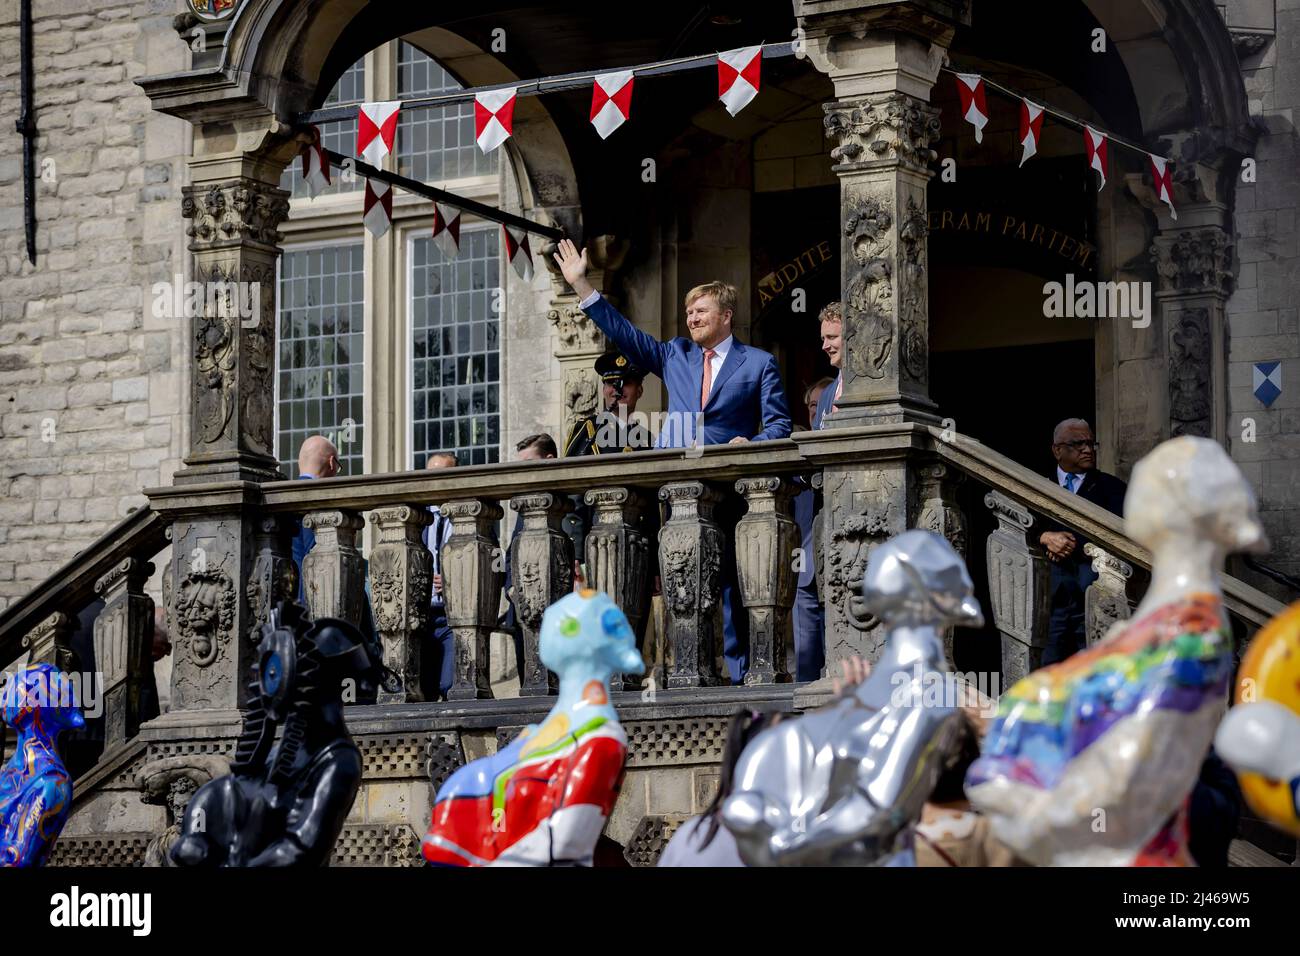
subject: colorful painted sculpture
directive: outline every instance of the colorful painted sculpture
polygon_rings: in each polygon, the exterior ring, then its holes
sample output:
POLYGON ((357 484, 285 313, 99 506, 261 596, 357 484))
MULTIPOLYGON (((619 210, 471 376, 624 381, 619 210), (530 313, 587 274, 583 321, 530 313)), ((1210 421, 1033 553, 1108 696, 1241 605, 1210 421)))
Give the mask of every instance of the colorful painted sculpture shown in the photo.
POLYGON ((735 837, 741 855, 748 865, 914 865, 913 828, 960 732, 963 687, 948 671, 941 633, 949 625, 981 626, 982 615, 963 561, 942 536, 915 529, 890 540, 872 550, 862 587, 866 608, 881 619, 888 642, 868 678, 851 693, 801 718, 783 721, 759 734, 743 753, 736 769, 734 792, 723 805, 723 821, 735 837))
POLYGON ((1238 674, 1236 703, 1221 723, 1215 738, 1215 747, 1220 756, 1236 771, 1246 800, 1255 812, 1286 832, 1300 838, 1300 603, 1296 603, 1272 620, 1255 636, 1242 660, 1238 674))
POLYGON ((254 701, 246 715, 229 774, 200 786, 186 807, 180 836, 171 847, 171 860, 179 866, 212 867, 325 866, 354 801, 362 777, 362 757, 343 720, 343 689, 350 686, 361 700, 374 693, 377 682, 397 691, 401 686, 382 664, 382 651, 346 621, 325 618, 312 622, 301 605, 282 601, 263 628, 254 701), (283 733, 276 743, 276 730, 283 724, 283 733))
POLYGON ((586 589, 564 597, 544 611, 540 639, 540 660, 559 677, 558 699, 543 723, 530 726, 499 752, 461 767, 443 785, 436 796, 431 825, 423 843, 423 856, 432 864, 459 866, 510 865, 534 866, 591 865, 594 848, 617 797, 624 770, 627 739, 609 699, 609 677, 615 673, 639 674, 645 669, 626 616, 606 594, 586 589))
POLYGON ((985 742, 984 753, 967 774, 966 793, 977 808, 990 816, 995 835, 1026 861, 1041 865, 1193 865, 1187 849, 1186 805, 1224 709, 1232 664, 1232 641, 1222 603, 1219 575, 1227 553, 1267 547, 1251 488, 1221 447, 1210 440, 1183 436, 1163 443, 1135 466, 1125 502, 1126 532, 1153 554, 1151 586, 1132 619, 1114 628, 1102 641, 1059 664, 1034 672, 1005 693, 985 742))
POLYGON ((59 732, 84 726, 84 717, 72 694, 72 685, 61 671, 49 664, 39 663, 13 676, 3 689, 5 723, 17 731, 16 751, 0 772, 0 866, 40 866, 46 863, 71 810, 73 791, 72 781, 56 748, 59 732))

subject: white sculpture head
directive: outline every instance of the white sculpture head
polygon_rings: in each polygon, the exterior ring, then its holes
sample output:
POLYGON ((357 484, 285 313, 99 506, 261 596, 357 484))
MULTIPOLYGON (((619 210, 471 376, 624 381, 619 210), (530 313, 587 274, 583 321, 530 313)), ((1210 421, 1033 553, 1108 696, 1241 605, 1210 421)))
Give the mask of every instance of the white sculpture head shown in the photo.
POLYGON ((1263 552, 1269 545, 1257 513, 1254 492, 1239 469, 1217 442, 1202 438, 1183 436, 1162 443, 1135 465, 1124 503, 1125 530, 1131 538, 1153 551, 1180 539, 1211 540, 1228 552, 1263 552))

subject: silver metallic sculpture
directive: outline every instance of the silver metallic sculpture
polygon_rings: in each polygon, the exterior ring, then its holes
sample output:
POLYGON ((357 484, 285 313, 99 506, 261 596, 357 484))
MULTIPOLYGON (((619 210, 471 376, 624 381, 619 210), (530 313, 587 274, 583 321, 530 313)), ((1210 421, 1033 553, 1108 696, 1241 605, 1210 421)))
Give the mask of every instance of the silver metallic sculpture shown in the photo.
POLYGON ((862 588, 867 610, 879 617, 888 639, 881 658, 861 686, 827 706, 764 731, 746 749, 737 765, 735 791, 723 806, 723 821, 735 836, 742 857, 748 865, 913 865, 913 826, 943 769, 945 757, 959 734, 963 688, 948 672, 941 633, 949 625, 981 626, 983 618, 964 562, 942 536, 912 529, 875 548, 870 557, 862 588))

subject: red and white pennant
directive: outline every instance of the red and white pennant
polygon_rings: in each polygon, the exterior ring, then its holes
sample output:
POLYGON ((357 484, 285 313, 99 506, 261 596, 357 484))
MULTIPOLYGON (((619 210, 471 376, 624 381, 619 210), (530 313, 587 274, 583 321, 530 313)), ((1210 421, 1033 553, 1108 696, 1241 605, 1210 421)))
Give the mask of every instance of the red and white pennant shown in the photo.
POLYGON ((531 281, 533 274, 533 267, 530 247, 526 230, 518 229, 502 224, 507 257, 515 271, 525 281, 531 281))
POLYGON ((357 155, 371 165, 379 166, 383 157, 391 152, 393 148, 401 101, 390 101, 388 102, 362 103, 359 108, 357 135, 357 155))
POLYGON ((962 116, 974 126, 976 143, 982 143, 982 132, 989 119, 986 102, 985 85, 981 75, 956 73, 962 116))
POLYGON ((483 153, 488 153, 500 146, 512 133, 513 112, 516 98, 516 87, 478 93, 475 97, 475 116, 476 142, 483 153))
POLYGON ((1108 139, 1106 134, 1096 131, 1091 126, 1084 125, 1085 152, 1089 168, 1095 169, 1101 177, 1100 189, 1105 188, 1108 150, 1108 139))
POLYGON ((368 231, 377 238, 383 236, 389 229, 392 219, 392 187, 387 183, 366 178, 363 211, 363 222, 368 231))
POLYGON ((1148 153, 1151 164, 1158 199, 1166 203, 1169 207, 1172 219, 1177 220, 1177 215, 1172 198, 1172 170, 1168 159, 1148 153))
POLYGON ((459 241, 461 209, 434 202, 434 219, 431 237, 446 259, 456 259, 459 254, 459 241))
POLYGON ((1024 165, 1027 160, 1036 154, 1045 116, 1044 107, 1040 106, 1022 98, 1020 113, 1020 139, 1023 149, 1020 166, 1024 165))
POLYGON ((322 147, 319 127, 311 126, 314 137, 312 142, 305 144, 301 153, 302 175, 308 188, 310 197, 314 198, 325 188, 330 185, 330 165, 322 147))
POLYGON ((757 96, 760 86, 762 51, 763 46, 759 45, 718 53, 718 75, 719 97, 730 114, 734 116, 757 96))
POLYGON ((629 118, 634 76, 632 70, 627 70, 595 76, 594 81, 590 120, 602 139, 606 138, 629 118))

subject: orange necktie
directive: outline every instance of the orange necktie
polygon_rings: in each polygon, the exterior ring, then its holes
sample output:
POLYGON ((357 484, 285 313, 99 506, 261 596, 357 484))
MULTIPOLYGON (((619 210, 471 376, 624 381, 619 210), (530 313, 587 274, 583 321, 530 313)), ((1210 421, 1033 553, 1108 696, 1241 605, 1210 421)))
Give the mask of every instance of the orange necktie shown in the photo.
POLYGON ((704 349, 704 363, 701 398, 700 404, 702 412, 707 403, 711 387, 712 379, 711 359, 717 353, 712 349, 704 349))

